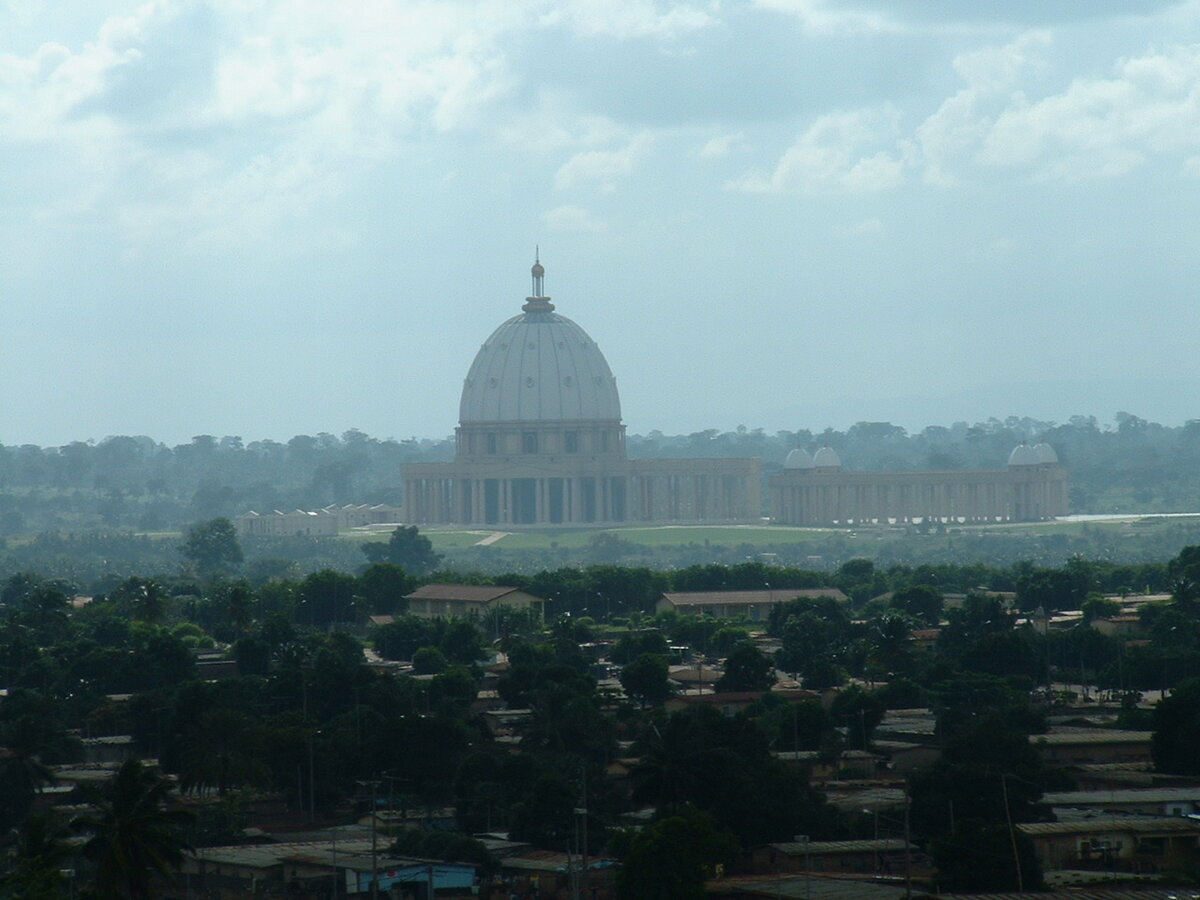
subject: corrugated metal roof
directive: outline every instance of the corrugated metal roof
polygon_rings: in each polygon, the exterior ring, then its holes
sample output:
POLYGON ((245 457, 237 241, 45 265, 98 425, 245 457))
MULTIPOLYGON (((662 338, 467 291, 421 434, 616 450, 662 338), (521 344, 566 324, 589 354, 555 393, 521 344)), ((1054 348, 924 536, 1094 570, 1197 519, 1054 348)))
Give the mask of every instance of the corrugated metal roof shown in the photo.
POLYGON ((1028 835, 1082 834, 1127 832, 1142 834, 1194 833, 1200 835, 1200 822, 1182 817, 1167 817, 1129 817, 1097 818, 1059 822, 1022 823, 1016 827, 1028 835))
POLYGON ((793 842, 782 842, 769 844, 770 847, 788 855, 832 855, 847 853, 903 851, 910 845, 900 838, 876 839, 812 842, 805 844, 793 842))
POLYGON ((663 597, 675 605, 705 605, 768 604, 782 603, 798 598, 808 598, 829 597, 839 601, 847 599, 845 594, 837 588, 822 588, 818 589, 781 589, 728 591, 664 592, 663 597))
POLYGON ((1043 794, 1042 802, 1050 805, 1064 806, 1081 805, 1144 803, 1166 803, 1182 801, 1200 801, 1200 786, 1192 787, 1131 789, 1088 791, 1052 792, 1043 794))
POLYGON ((1150 744, 1152 736, 1150 732, 1109 729, 1078 729, 1080 730, 1054 731, 1047 734, 1029 736, 1032 743, 1045 743, 1049 745, 1093 744, 1117 743, 1134 744, 1150 744))
POLYGON ((448 600, 486 603, 520 589, 509 586, 472 585, 458 584, 428 584, 407 595, 405 599, 436 600, 448 600))

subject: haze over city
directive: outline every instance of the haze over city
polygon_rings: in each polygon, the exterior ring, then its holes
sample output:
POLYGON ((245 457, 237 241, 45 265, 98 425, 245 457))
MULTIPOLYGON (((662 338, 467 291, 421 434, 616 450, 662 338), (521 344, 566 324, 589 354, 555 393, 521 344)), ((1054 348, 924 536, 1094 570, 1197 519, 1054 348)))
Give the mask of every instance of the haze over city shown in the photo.
POLYGON ((1171 425, 1195 417, 1198 229, 1194 212, 1200 173, 1200 2, 1174 2, 689 2, 264 3, 9 2, 0 6, 0 287, 7 308, 0 441, 51 444, 130 433, 178 443, 202 432, 258 438, 357 428, 380 437, 443 437, 455 427, 463 376, 482 340, 521 306, 536 245, 546 266, 546 292, 599 343, 619 382, 624 420, 632 432, 844 427, 858 420, 887 420, 910 427, 1016 415, 1053 419, 1126 410, 1171 425))

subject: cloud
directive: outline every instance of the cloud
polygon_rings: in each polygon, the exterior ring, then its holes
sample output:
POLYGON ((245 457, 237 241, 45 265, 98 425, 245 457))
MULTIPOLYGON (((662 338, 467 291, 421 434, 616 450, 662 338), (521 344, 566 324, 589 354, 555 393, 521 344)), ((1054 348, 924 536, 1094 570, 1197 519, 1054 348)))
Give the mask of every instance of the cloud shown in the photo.
POLYGON ((901 26, 893 18, 880 12, 854 7, 844 2, 837 4, 824 0, 753 0, 756 7, 791 16, 798 20, 806 32, 818 35, 827 35, 841 33, 884 32, 900 30, 901 26))
POLYGON ((578 206, 566 205, 549 210, 542 216, 546 223, 553 231, 585 233, 598 233, 607 230, 607 226, 594 218, 590 212, 578 206))
POLYGON ((780 158, 770 174, 752 173, 730 184, 732 189, 755 193, 869 193, 892 189, 903 183, 906 165, 901 146, 895 141, 895 115, 882 111, 863 110, 820 116, 780 158))
POLYGON ((925 181, 951 185, 965 178, 980 177, 984 170, 1006 169, 1040 181, 1075 181, 1120 177, 1156 158, 1189 153, 1200 147, 1200 46, 1181 46, 1115 61, 1110 77, 1077 77, 1061 90, 1031 97, 1031 73, 1039 73, 1053 44, 1045 32, 1032 32, 1005 46, 964 55, 955 60, 955 70, 968 82, 915 130, 925 181))
POLYGON ((586 187, 605 192, 614 190, 617 182, 631 173, 638 158, 647 151, 652 141, 648 134, 634 136, 621 148, 614 150, 590 150, 576 153, 556 171, 554 182, 556 189, 563 190, 586 187))
POLYGON ((743 131, 738 131, 717 136, 706 142, 699 150, 697 154, 700 158, 715 159, 724 158, 735 152, 743 150, 748 146, 743 131))
POLYGON ((715 15, 717 3, 672 3, 661 9, 663 5, 652 0, 568 0, 560 3, 543 17, 543 23, 565 24, 574 32, 587 36, 599 35, 625 39, 652 37, 674 39, 713 26, 718 21, 715 15))

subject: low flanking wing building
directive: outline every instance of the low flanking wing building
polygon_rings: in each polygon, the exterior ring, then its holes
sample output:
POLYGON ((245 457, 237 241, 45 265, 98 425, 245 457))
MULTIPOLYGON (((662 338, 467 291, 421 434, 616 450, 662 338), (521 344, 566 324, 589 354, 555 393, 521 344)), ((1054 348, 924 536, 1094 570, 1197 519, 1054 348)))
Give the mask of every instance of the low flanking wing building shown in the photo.
POLYGON ((1068 508, 1067 473, 1052 447, 1042 442, 1033 446, 1021 444, 1012 451, 1006 469, 986 470, 916 471, 845 471, 835 450, 825 446, 810 457, 801 447, 789 453, 782 470, 770 478, 770 502, 775 522, 802 526, 928 522, 975 522, 1040 521, 1066 515, 1068 508))
POLYGON ((656 604, 656 612, 674 611, 683 614, 706 614, 721 618, 732 618, 745 615, 751 621, 765 621, 772 607, 795 599, 828 597, 841 602, 849 598, 837 588, 821 588, 817 589, 781 589, 722 591, 664 592, 656 604))
POLYGON ((541 608, 545 600, 514 587, 505 586, 449 584, 429 584, 405 596, 410 614, 427 618, 462 618, 474 615, 482 615, 501 606, 516 608, 541 608))

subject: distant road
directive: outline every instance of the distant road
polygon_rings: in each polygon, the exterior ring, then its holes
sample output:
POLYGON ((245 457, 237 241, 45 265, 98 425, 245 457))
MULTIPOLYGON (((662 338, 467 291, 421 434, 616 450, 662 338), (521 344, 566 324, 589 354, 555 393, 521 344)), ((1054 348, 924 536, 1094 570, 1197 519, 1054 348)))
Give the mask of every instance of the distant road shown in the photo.
POLYGON ((1056 518, 1055 521, 1070 522, 1119 521, 1152 518, 1179 518, 1200 516, 1200 512, 1185 512, 1183 513, 1137 513, 1115 514, 1084 514, 1070 515, 1056 518))

